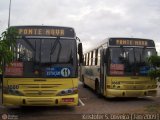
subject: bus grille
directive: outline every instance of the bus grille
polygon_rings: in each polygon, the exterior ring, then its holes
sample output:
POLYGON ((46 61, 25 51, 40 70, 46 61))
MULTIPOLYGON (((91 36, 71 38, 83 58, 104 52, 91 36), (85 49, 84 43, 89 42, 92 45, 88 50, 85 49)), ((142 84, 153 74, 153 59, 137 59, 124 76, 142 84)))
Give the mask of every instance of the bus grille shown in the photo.
POLYGON ((40 84, 23 84, 25 85, 20 85, 20 88, 23 92, 25 96, 33 96, 38 97, 42 96, 44 97, 51 96, 55 96, 58 91, 60 86, 62 85, 60 84, 42 84, 44 85, 40 84))
POLYGON ((57 91, 58 90, 24 90, 26 96, 42 95, 45 96, 51 95, 55 95, 57 91))
MULTIPOLYGON (((142 90, 147 89, 147 85, 145 84, 149 81, 143 81, 145 80, 141 81, 120 81, 120 85, 124 87, 121 87, 121 89, 132 90, 142 90)), ((149 84, 149 83, 148 82, 148 84, 149 84)))
POLYGON ((149 81, 120 81, 121 84, 133 84, 131 85, 136 84, 147 84, 145 83, 149 81))
POLYGON ((142 85, 124 85, 124 88, 128 90, 142 90, 146 88, 146 86, 142 85))

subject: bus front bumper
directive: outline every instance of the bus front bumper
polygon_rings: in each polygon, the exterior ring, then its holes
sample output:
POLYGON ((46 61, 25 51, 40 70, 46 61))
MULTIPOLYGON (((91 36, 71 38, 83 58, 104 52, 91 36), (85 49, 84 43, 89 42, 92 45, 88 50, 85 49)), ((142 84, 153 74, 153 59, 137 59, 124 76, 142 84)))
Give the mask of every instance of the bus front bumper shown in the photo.
POLYGON ((156 96, 157 94, 157 90, 153 89, 147 90, 121 90, 111 89, 107 89, 105 96, 108 97, 139 97, 152 96, 156 96))
POLYGON ((72 95, 62 96, 46 97, 31 97, 21 96, 17 96, 5 94, 3 94, 3 105, 8 106, 74 106, 78 105, 78 94, 72 95))

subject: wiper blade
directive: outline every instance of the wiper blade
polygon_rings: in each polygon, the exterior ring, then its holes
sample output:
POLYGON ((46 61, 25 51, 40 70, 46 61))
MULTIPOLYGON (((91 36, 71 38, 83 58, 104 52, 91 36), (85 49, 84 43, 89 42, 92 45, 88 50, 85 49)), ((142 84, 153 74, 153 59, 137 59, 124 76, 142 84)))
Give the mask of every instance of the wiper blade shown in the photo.
POLYGON ((59 49, 56 62, 60 61, 59 60, 59 58, 62 46, 61 45, 60 40, 59 42, 60 38, 61 37, 57 37, 56 42, 55 40, 54 44, 51 49, 50 56, 50 63, 51 61, 51 56, 54 52, 56 50, 56 46, 59 44, 60 45, 60 49, 59 49))
POLYGON ((25 36, 22 36, 22 38, 30 47, 33 51, 37 51, 36 50, 34 47, 25 36))
POLYGON ((72 48, 71 50, 69 63, 73 64, 73 57, 72 48))
MULTIPOLYGON (((51 45, 52 46, 51 49, 50 55, 52 55, 54 53, 56 47, 59 41, 60 37, 57 37, 56 41, 55 41, 53 46, 51 45)), ((51 44, 52 44, 52 43, 51 44)))
POLYGON ((27 45, 28 45, 35 54, 34 56, 34 60, 36 60, 36 39, 35 42, 35 48, 28 39, 24 36, 22 36, 22 38, 27 45))

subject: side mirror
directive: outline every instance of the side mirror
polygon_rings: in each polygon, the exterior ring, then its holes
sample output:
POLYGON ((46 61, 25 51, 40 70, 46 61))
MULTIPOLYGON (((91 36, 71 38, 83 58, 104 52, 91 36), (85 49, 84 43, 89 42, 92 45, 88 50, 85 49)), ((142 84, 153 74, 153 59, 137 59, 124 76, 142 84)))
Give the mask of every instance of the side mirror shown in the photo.
POLYGON ((79 43, 78 46, 78 48, 79 60, 80 63, 83 63, 83 52, 82 43, 79 43))

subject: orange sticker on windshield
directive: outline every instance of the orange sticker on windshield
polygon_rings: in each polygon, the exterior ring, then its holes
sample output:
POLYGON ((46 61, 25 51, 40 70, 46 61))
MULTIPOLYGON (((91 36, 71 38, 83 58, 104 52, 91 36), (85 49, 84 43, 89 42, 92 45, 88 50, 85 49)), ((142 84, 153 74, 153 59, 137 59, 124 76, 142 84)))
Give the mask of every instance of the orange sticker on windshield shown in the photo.
POLYGON ((110 70, 122 70, 123 72, 124 68, 124 64, 111 64, 110 66, 110 70))
POLYGON ((23 63, 21 62, 12 62, 11 64, 5 67, 5 75, 12 76, 23 76, 23 63))

